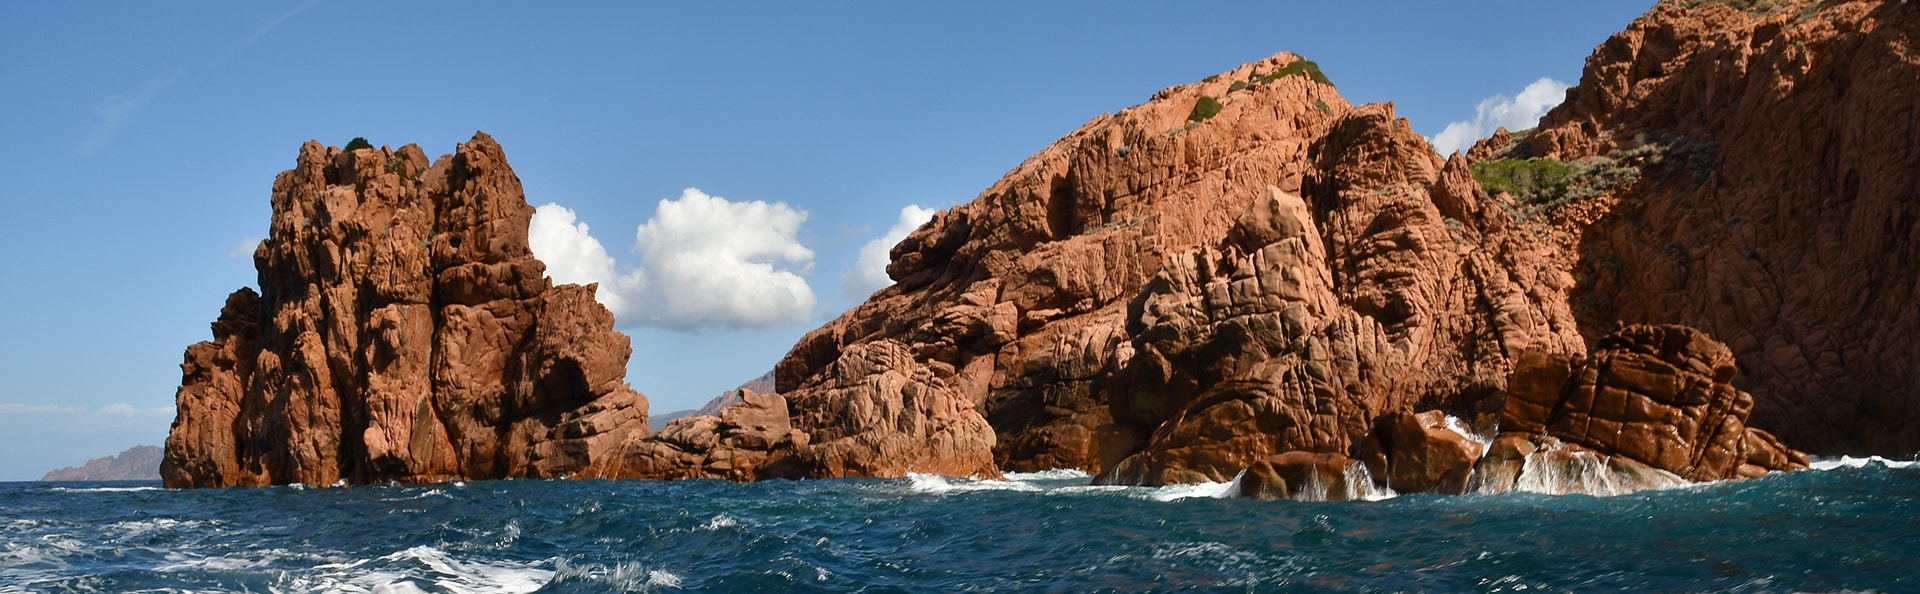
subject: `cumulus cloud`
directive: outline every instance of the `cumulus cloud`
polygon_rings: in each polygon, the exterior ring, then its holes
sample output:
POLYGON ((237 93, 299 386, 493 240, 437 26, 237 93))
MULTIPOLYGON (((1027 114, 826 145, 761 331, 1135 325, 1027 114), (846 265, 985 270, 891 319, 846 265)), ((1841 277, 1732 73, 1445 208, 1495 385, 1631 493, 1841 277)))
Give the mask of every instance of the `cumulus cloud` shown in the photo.
POLYGON ((930 220, 939 211, 915 205, 908 205, 902 209, 894 226, 881 237, 867 242, 860 250, 854 266, 842 279, 844 292, 847 297, 857 301, 865 299, 874 292, 893 284, 893 280, 888 276, 886 268, 890 261, 890 250, 913 231, 930 220))
POLYGON ((536 208, 529 227, 530 248, 547 267, 547 276, 557 284, 585 284, 600 283, 595 298, 614 312, 617 320, 626 321, 628 307, 627 302, 618 292, 618 277, 614 260, 598 240, 591 236, 589 226, 578 221, 574 211, 553 202, 536 208))
POLYGON ((708 328, 765 328, 806 321, 817 300, 803 275, 811 271, 813 253, 796 237, 808 214, 783 203, 733 202, 689 187, 676 199, 661 200, 653 217, 637 228, 632 251, 640 256, 641 266, 620 273, 613 259, 572 211, 553 203, 537 208, 529 230, 533 252, 549 267, 549 276, 560 283, 601 283, 596 296, 624 326, 643 325, 690 331, 708 328))
POLYGON ((1491 135, 1498 128, 1505 127, 1509 132, 1535 127, 1542 116, 1562 101, 1570 85, 1548 78, 1542 78, 1526 86, 1517 96, 1494 95, 1477 104, 1475 120, 1452 122, 1440 133, 1429 139, 1434 149, 1443 155, 1466 151, 1477 141, 1491 135))

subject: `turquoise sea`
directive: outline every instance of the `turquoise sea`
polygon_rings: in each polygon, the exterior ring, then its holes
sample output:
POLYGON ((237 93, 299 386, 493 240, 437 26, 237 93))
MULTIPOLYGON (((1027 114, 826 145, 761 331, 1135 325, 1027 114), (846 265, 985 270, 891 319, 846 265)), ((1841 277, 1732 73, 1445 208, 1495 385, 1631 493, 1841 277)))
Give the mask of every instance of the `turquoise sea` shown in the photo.
POLYGON ((1267 502, 1229 498, 1231 483, 1154 488, 1096 487, 1072 471, 1023 474, 1002 482, 931 477, 734 484, 724 482, 488 481, 419 486, 309 487, 175 491, 149 483, 0 483, 0 592, 996 592, 1189 591, 1214 592, 1811 592, 1920 592, 1920 469, 1913 463, 1847 459, 1820 463, 1820 470, 1601 498, 1579 495, 1405 496, 1341 503, 1267 502))

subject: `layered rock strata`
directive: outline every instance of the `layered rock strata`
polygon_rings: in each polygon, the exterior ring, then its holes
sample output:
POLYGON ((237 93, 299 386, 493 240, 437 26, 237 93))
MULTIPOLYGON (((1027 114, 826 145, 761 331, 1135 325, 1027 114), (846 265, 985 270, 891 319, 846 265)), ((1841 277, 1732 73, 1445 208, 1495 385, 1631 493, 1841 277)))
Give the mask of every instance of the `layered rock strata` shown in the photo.
POLYGON ((295 168, 280 174, 274 183, 270 235, 254 252, 260 292, 245 287, 232 294, 212 327, 214 340, 189 346, 161 473, 168 487, 343 483, 563 476, 597 465, 627 439, 646 436, 647 400, 623 382, 630 346, 589 286, 552 286, 526 243, 531 209, 498 144, 482 132, 430 165, 418 146, 343 151, 311 141, 302 147, 295 168))

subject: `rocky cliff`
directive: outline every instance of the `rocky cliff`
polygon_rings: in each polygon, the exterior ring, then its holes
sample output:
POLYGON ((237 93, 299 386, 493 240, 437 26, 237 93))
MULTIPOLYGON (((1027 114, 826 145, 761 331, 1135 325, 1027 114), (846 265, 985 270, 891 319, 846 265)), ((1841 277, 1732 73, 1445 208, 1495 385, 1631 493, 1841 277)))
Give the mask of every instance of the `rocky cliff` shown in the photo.
POLYGON ((801 339, 774 370, 775 392, 743 388, 737 404, 646 430, 646 401, 620 381, 628 349, 588 287, 549 287, 524 244, 529 211, 496 146, 483 135, 428 168, 418 149, 338 151, 311 142, 275 186, 273 235, 257 253, 263 293, 235 292, 208 341, 190 348, 164 472, 170 485, 205 485, 533 476, 758 479, 1083 469, 1112 484, 1241 480, 1247 496, 1335 499, 1382 491, 1572 491, 1607 493, 1805 468, 1804 442, 1818 451, 1899 454, 1915 446, 1913 309, 1916 181, 1914 7, 1892 2, 1665 2, 1596 50, 1579 87, 1533 131, 1497 134, 1465 155, 1438 156, 1388 104, 1350 105, 1312 62, 1284 53, 1157 94, 1141 105, 1097 117, 1022 163, 972 201, 940 213, 893 249, 892 286, 801 339))
POLYGON ((339 150, 312 141, 301 147, 296 166, 274 180, 270 234, 254 253, 260 291, 244 288, 232 293, 213 326, 213 340, 189 346, 161 474, 171 488, 282 483, 326 484, 567 475, 591 466, 627 439, 644 437, 647 400, 623 382, 630 349, 627 337, 612 330, 613 316, 594 300, 593 286, 551 285, 526 242, 531 209, 499 146, 483 132, 430 165, 420 148, 339 150))
MULTIPOLYGON (((1386 105, 1348 105, 1311 62, 1285 53, 1193 84, 1163 90, 1145 104, 1095 119, 1031 158, 970 203, 942 213, 896 247, 890 273, 898 283, 802 340, 777 368, 777 379, 802 431, 839 423, 831 458, 803 451, 773 473, 804 476, 935 471, 990 475, 1002 470, 1079 467, 1113 483, 1146 484, 1230 479, 1242 470, 1292 453, 1345 457, 1372 443, 1385 482, 1392 416, 1425 410, 1468 418, 1469 430, 1492 434, 1508 403, 1507 384, 1523 356, 1580 361, 1588 351, 1567 301, 1577 257, 1549 217, 1536 217, 1511 194, 1484 191, 1465 157, 1443 160, 1386 105)), ((1460 490, 1484 446, 1455 455, 1455 480, 1405 483, 1419 490, 1460 490)), ((1430 418, 1409 427, 1447 431, 1430 418)), ((1609 454, 1618 449, 1606 443, 1585 446, 1609 454)))
POLYGON ((1601 335, 1616 321, 1686 324, 1726 341, 1739 374, 1732 384, 1754 395, 1753 421, 1795 445, 1828 454, 1878 454, 1906 458, 1920 452, 1920 282, 1920 148, 1920 4, 1891 1, 1797 2, 1664 2, 1597 48, 1564 104, 1547 115, 1537 130, 1484 157, 1553 159, 1577 165, 1654 156, 1665 162, 1618 191, 1575 202, 1565 210, 1581 211, 1572 250, 1579 256, 1572 305, 1589 338, 1601 335))

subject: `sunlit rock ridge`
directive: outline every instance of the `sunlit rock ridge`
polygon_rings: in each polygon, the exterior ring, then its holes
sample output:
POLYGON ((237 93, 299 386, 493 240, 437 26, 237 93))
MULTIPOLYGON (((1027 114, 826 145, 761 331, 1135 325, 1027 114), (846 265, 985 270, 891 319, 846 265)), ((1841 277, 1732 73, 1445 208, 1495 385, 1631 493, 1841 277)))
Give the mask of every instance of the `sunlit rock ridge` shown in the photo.
POLYGON ((588 287, 549 285, 524 247, 528 208, 496 145, 481 135, 429 168, 417 148, 342 151, 310 143, 276 185, 274 235, 260 249, 263 295, 237 291, 215 326, 215 340, 190 347, 164 473, 170 486, 533 476, 762 479, 931 474, 990 477, 1009 472, 1073 467, 1114 485, 1231 481, 1253 498, 1340 499, 1384 492, 1621 492, 1806 468, 1803 441, 1819 452, 1906 455, 1914 447, 1912 307, 1916 160, 1913 32, 1920 8, 1894 2, 1665 2, 1595 50, 1581 81, 1535 131, 1499 132, 1464 155, 1439 156, 1388 104, 1351 105, 1314 63, 1286 52, 1156 94, 1141 105, 1099 116, 1032 156, 970 202, 939 213, 892 249, 891 286, 801 339, 775 369, 775 394, 744 390, 739 404, 646 431, 646 402, 622 381, 627 344, 588 287), (397 232, 422 255, 380 258, 386 217, 435 222, 397 232), (394 272, 418 288, 402 295, 378 275, 394 272))

